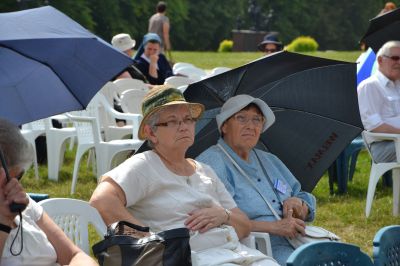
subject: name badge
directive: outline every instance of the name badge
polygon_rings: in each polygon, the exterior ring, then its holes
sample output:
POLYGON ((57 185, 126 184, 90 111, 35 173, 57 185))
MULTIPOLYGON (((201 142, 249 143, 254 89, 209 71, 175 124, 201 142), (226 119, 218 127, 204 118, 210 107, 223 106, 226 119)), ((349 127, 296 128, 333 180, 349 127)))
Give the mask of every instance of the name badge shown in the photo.
POLYGON ((276 179, 274 183, 274 188, 280 192, 280 193, 285 194, 287 190, 286 184, 282 181, 278 179, 276 179))

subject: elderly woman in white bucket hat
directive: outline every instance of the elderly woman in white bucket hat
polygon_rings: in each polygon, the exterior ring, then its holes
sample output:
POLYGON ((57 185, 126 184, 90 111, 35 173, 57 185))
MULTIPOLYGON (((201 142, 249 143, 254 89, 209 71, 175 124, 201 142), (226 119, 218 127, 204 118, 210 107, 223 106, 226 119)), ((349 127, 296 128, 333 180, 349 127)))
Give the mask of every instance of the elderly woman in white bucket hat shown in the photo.
POLYGON ((273 255, 280 265, 286 265, 286 259, 294 250, 285 237, 293 237, 299 234, 304 234, 305 221, 310 221, 314 219, 316 205, 315 196, 301 190, 300 184, 292 174, 280 160, 272 154, 255 148, 261 133, 265 132, 275 121, 274 113, 264 101, 247 95, 238 95, 225 102, 216 118, 221 137, 216 145, 210 147, 195 159, 211 166, 235 200, 239 208, 246 213, 251 220, 252 226, 252 231, 265 232, 270 233, 273 255), (282 218, 278 222, 267 205, 263 197, 267 199, 275 210, 282 218), (247 177, 251 178, 250 182, 247 177))
POLYGON ((198 253, 199 265, 248 265, 277 265, 273 259, 256 250, 242 245, 238 240, 249 234, 250 230, 250 222, 246 215, 238 208, 222 183, 211 168, 192 159, 185 158, 186 151, 194 142, 195 121, 200 117, 205 107, 198 103, 190 103, 186 101, 181 91, 162 84, 153 88, 145 97, 142 103, 143 120, 140 125, 138 134, 139 138, 149 141, 152 150, 135 155, 103 176, 90 201, 93 206, 98 209, 106 224, 110 224, 123 220, 136 224, 150 227, 152 231, 162 231, 170 229, 186 227, 193 232, 190 238, 190 248, 198 253))

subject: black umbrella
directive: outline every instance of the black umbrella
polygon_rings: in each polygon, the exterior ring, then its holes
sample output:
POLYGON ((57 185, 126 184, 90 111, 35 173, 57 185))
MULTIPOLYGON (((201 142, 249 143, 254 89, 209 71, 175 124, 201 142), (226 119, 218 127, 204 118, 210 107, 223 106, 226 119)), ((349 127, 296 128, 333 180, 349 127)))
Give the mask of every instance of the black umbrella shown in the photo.
POLYGON ((366 34, 362 38, 367 44, 369 46, 373 49, 376 54, 381 46, 388 41, 393 40, 400 40, 400 8, 399 8, 392 11, 376 17, 370 20, 370 24, 366 34))
POLYGON ((362 124, 359 113, 356 89, 356 64, 285 52, 279 52, 232 70, 189 85, 184 94, 187 101, 200 102, 206 106, 206 111, 196 126, 196 138, 195 143, 188 151, 188 156, 194 158, 211 145, 215 144, 219 136, 215 116, 225 101, 236 94, 248 94, 264 100, 275 113, 276 121, 260 138, 259 147, 265 149, 278 156, 292 172, 301 183, 304 190, 311 191, 315 186, 325 171, 333 162, 344 148, 362 131, 362 124))

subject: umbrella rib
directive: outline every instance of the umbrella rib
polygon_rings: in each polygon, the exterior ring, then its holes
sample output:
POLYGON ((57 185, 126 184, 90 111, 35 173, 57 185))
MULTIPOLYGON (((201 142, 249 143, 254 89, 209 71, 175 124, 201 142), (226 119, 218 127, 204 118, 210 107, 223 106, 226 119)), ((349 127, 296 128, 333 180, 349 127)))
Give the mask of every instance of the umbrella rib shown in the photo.
MULTIPOLYGON (((307 112, 307 111, 290 108, 286 108, 278 107, 271 105, 270 106, 274 113, 277 112, 279 112, 281 110, 286 110, 303 113, 308 114, 312 116, 322 117, 322 118, 331 120, 339 122, 348 126, 349 126, 356 128, 360 128, 356 126, 340 120, 328 117, 324 115, 316 114, 311 112, 307 112)), ((364 129, 362 128, 361 128, 362 130, 364 129)))
MULTIPOLYGON (((50 69, 52 70, 52 71, 59 79, 64 85, 67 89, 68 87, 64 81, 52 67, 46 63, 32 57, 22 52, 16 50, 11 47, 8 46, 1 43, 0 42, 0 47, 4 47, 5 48, 13 51, 27 58, 40 63, 46 66, 50 69)), ((69 90, 69 91, 73 96, 75 99, 75 100, 81 104, 81 106, 85 106, 84 105, 76 96, 73 92, 69 90)))

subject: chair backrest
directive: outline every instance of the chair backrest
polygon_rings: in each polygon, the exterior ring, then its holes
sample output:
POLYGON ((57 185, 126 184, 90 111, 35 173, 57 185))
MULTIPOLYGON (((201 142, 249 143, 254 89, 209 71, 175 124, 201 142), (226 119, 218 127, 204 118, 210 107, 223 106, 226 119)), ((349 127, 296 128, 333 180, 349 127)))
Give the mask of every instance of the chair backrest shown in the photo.
POLYGON ((217 75, 225 72, 231 70, 231 68, 225 67, 216 67, 212 69, 210 75, 211 76, 217 75))
POLYGON ((194 80, 189 79, 191 78, 180 76, 173 76, 166 78, 164 83, 175 87, 176 88, 181 87, 179 86, 187 85, 194 82, 192 81, 194 80))
POLYGON ((180 75, 185 76, 194 81, 198 81, 207 76, 207 73, 202 69, 195 67, 179 67, 181 68, 177 68, 174 73, 176 75, 180 75))
POLYGON ((127 113, 141 114, 142 113, 141 108, 142 101, 145 96, 147 92, 143 90, 131 89, 126 91, 121 94, 121 107, 124 112, 127 113))
POLYGON ((176 62, 173 66, 172 68, 174 73, 175 73, 175 70, 179 68, 186 67, 196 67, 193 64, 185 62, 176 62))
POLYGON ((29 123, 25 124, 22 125, 22 129, 27 129, 35 131, 39 131, 44 133, 45 131, 45 127, 44 120, 42 119, 34 121, 33 121, 29 123))
POLYGON ((75 244, 79 246, 82 250, 88 254, 90 254, 88 227, 91 223, 95 228, 98 234, 104 237, 104 235, 107 231, 106 226, 100 215, 96 209, 90 206, 88 202, 76 199, 62 198, 53 198, 51 199, 43 200, 38 203, 43 207, 45 211, 75 244))
POLYGON ((303 245, 296 249, 289 257, 287 261, 287 266, 299 266, 322 265, 338 266, 341 265, 356 265, 369 266, 373 265, 370 257, 365 253, 361 251, 359 247, 354 245, 340 242, 334 242, 328 241, 326 242, 314 242, 303 245))
POLYGON ((76 111, 68 113, 67 112, 67 116, 73 121, 74 126, 76 129, 78 141, 78 144, 82 145, 83 144, 89 144, 93 143, 94 145, 94 139, 93 130, 91 125, 92 124, 81 120, 79 120, 79 118, 84 117, 90 117, 90 116, 89 112, 85 110, 86 111, 76 111))
POLYGON ((400 225, 393 225, 391 226, 387 226, 380 229, 376 234, 373 241, 373 253, 374 265, 380 266, 387 265, 400 265, 400 225))
POLYGON ((112 105, 114 104, 114 98, 116 97, 116 93, 118 89, 118 87, 112 82, 107 82, 100 90, 98 93, 102 93, 105 97, 111 106, 112 105))
POLYGON ((134 79, 118 79, 113 82, 116 86, 117 93, 120 95, 125 91, 128 90, 133 89, 146 91, 146 93, 149 89, 148 85, 143 82, 142 80, 134 79))

